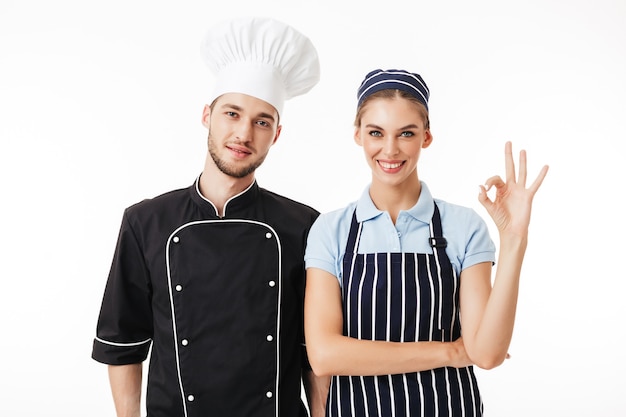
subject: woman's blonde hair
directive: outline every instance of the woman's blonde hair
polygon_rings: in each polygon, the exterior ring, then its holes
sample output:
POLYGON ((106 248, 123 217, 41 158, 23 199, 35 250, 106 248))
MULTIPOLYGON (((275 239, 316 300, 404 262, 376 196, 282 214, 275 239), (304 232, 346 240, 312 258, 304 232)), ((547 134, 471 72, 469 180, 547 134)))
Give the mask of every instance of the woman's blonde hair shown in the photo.
POLYGON ((415 104, 422 117, 424 124, 424 129, 427 130, 430 128, 429 117, 428 111, 422 102, 420 101, 413 95, 403 91, 395 89, 384 89, 376 92, 366 97, 357 109, 354 125, 356 128, 360 127, 363 113, 369 102, 376 99, 406 99, 415 104))

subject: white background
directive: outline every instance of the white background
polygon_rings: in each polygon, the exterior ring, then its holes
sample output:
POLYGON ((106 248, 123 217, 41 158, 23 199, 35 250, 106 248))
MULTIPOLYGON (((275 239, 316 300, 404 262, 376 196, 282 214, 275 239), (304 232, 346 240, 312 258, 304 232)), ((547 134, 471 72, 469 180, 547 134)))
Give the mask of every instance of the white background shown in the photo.
POLYGON ((0 166, 1 196, 0 416, 113 416, 105 366, 89 359, 98 311, 123 209, 136 201, 191 184, 204 165, 206 133, 199 119, 211 81, 198 52, 201 38, 210 24, 231 16, 262 15, 285 20, 309 36, 320 51, 322 79, 310 94, 288 102, 283 117, 283 134, 258 174, 259 184, 327 212, 357 198, 369 180, 369 170, 352 138, 356 88, 365 74, 373 68, 402 68, 421 73, 431 88, 431 120, 435 143, 421 155, 420 174, 436 196, 486 212, 477 202, 478 185, 491 175, 503 173, 503 142, 513 140, 514 150, 528 149, 532 176, 547 162, 551 170, 536 198, 510 361, 495 370, 477 372, 488 416, 626 416, 624 345, 624 287, 625 223, 623 214, 626 71, 626 4, 623 0, 431 1, 305 1, 301 0, 175 1, 0 0, 0 166))

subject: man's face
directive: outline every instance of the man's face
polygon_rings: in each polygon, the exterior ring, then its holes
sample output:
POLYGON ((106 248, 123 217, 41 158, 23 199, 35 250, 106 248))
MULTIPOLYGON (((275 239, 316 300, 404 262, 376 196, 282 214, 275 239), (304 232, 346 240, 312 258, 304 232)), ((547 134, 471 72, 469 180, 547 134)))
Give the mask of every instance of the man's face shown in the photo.
POLYGON ((264 101, 248 95, 236 93, 228 93, 218 97, 211 110, 207 105, 203 115, 203 124, 209 129, 208 150, 215 164, 224 174, 237 178, 243 178, 252 174, 262 163, 266 157, 270 148, 277 140, 281 129, 278 125, 278 113, 273 106, 264 101))

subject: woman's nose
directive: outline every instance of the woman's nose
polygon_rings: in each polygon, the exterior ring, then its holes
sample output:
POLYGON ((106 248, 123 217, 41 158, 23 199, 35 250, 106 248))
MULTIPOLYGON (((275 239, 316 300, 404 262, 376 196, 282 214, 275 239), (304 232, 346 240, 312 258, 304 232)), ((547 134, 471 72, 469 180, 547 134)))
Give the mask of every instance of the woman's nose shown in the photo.
POLYGON ((398 153, 398 149, 396 139, 390 136, 386 136, 384 140, 383 146, 383 150, 386 155, 394 155, 398 153))

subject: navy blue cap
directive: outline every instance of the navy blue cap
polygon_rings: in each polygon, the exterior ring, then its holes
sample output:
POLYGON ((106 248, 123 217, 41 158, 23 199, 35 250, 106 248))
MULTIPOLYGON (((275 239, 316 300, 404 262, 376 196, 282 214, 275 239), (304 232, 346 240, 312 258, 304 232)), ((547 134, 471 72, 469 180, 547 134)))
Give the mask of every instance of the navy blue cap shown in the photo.
POLYGON ((379 91, 389 89, 397 89, 409 93, 422 103, 428 111, 429 90, 425 82, 419 74, 407 72, 408 71, 394 69, 386 70, 377 69, 368 73, 358 89, 358 102, 357 107, 360 106, 365 99, 372 94, 379 91))

